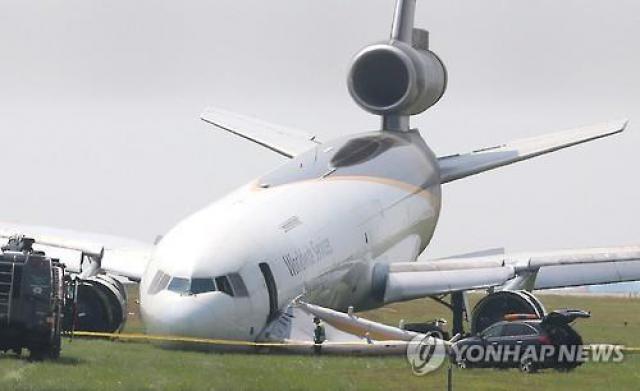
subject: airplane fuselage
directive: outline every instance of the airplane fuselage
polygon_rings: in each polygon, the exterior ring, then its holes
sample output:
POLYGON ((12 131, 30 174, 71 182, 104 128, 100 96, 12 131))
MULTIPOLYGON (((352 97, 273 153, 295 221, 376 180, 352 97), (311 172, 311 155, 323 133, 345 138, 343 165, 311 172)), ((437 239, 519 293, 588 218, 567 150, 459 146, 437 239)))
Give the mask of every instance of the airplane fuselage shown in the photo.
POLYGON ((360 310, 382 305, 375 292, 378 265, 401 261, 412 261, 424 250, 434 233, 440 210, 440 178, 436 158, 417 131, 404 132, 375 132, 350 136, 320 145, 183 220, 162 239, 141 281, 141 311, 150 332, 220 338, 254 340, 271 319, 301 293, 308 302, 339 310, 352 306, 360 310))

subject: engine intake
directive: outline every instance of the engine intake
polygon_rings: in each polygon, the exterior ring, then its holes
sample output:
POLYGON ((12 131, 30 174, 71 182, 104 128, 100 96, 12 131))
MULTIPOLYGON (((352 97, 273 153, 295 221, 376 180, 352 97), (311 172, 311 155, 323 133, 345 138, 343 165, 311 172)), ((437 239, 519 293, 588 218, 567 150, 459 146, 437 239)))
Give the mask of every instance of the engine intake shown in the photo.
POLYGON ((123 284, 112 277, 105 275, 95 275, 78 281, 76 330, 99 332, 117 332, 121 331, 125 324, 127 313, 127 297, 126 290, 123 284))
POLYGON ((355 56, 348 78, 348 86, 351 95, 358 105, 368 112, 379 115, 413 115, 421 113, 439 101, 445 91, 447 78, 444 65, 435 53, 426 49, 418 48, 399 41, 392 41, 366 47, 355 56))
POLYGON ((546 311, 539 299, 527 291, 512 291, 506 290, 490 294, 486 296, 477 303, 472 312, 472 316, 471 331, 473 335, 481 332, 488 327, 497 322, 504 320, 505 315, 510 314, 529 314, 539 318, 546 316, 546 311))

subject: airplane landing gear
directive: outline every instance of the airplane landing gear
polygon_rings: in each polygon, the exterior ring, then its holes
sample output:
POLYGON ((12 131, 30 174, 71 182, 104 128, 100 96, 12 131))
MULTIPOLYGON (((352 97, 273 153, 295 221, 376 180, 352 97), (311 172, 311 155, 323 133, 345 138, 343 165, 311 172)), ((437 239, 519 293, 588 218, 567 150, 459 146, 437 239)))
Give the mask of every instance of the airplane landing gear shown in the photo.
POLYGON ((464 335, 465 331, 464 330, 465 307, 463 292, 453 292, 451 295, 451 303, 450 307, 452 311, 453 316, 452 329, 452 335, 460 334, 464 335))

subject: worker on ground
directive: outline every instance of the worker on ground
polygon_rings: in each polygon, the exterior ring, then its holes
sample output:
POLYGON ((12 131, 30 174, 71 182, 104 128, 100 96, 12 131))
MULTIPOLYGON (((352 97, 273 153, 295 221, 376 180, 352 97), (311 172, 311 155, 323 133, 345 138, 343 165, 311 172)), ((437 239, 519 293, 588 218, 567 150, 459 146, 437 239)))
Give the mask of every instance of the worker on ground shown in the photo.
POLYGON ((326 338, 325 329, 321 322, 319 317, 315 316, 313 320, 315 324, 314 333, 314 354, 321 354, 322 345, 326 338))

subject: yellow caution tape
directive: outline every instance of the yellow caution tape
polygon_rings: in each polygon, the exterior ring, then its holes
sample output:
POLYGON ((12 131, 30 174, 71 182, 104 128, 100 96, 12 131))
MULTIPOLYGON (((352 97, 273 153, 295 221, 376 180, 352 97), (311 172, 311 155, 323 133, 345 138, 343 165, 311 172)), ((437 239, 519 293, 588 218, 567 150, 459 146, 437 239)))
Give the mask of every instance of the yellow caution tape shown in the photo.
MULTIPOLYGON (((156 335, 129 333, 108 333, 98 332, 76 331, 72 337, 101 338, 126 341, 152 341, 165 342, 188 343, 204 344, 224 346, 239 346, 259 348, 262 347, 310 347, 315 344, 310 341, 259 342, 235 340, 215 339, 178 336, 156 335)), ((640 352, 640 347, 626 347, 622 345, 593 344, 584 346, 588 349, 592 349, 599 346, 620 346, 622 352, 629 353, 636 353, 640 352)), ((372 345, 364 341, 332 342, 328 341, 321 344, 324 346, 330 345, 353 346, 368 346, 372 345)), ((408 341, 375 341, 374 346, 389 345, 405 345, 409 343, 408 341)))
POLYGON ((104 338, 108 339, 123 340, 152 341, 167 342, 180 342, 206 344, 217 345, 258 347, 281 346, 312 346, 312 343, 298 342, 294 343, 276 342, 255 342, 236 340, 210 339, 206 338, 158 335, 136 334, 122 333, 120 334, 114 333, 75 331, 73 337, 104 338))
MULTIPOLYGON (((228 346, 265 347, 310 347, 315 344, 310 341, 261 342, 256 342, 236 340, 214 339, 177 336, 156 335, 125 333, 107 333, 97 332, 75 331, 73 337, 103 338, 107 339, 136 341, 180 342, 228 346)), ((361 346, 372 345, 365 341, 331 342, 327 341, 322 344, 323 346, 330 345, 352 345, 361 346)), ((376 341, 375 345, 379 346, 384 345, 408 344, 408 341, 376 341)))

